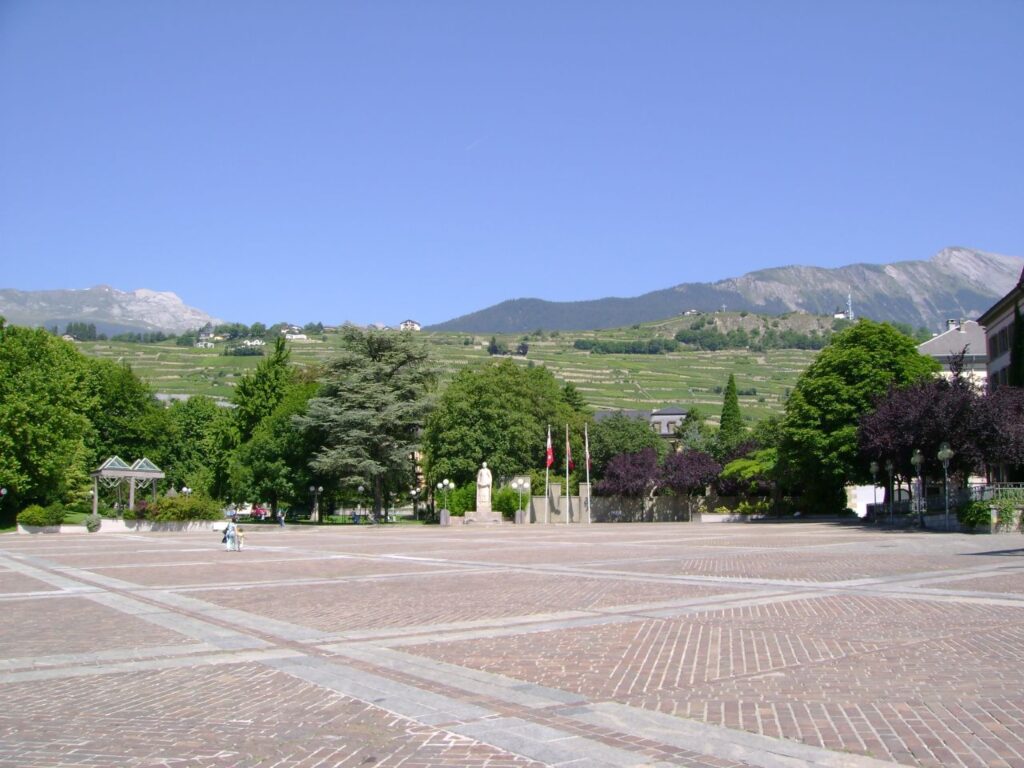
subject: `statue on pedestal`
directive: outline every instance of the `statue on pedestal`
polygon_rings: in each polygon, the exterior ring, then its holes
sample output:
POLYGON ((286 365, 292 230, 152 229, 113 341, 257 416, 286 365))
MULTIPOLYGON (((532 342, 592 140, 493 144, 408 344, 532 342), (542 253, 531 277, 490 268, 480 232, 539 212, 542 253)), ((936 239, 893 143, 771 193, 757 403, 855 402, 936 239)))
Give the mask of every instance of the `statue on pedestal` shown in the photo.
POLYGON ((492 475, 485 461, 477 475, 476 508, 476 512, 488 512, 492 511, 491 503, 492 475))

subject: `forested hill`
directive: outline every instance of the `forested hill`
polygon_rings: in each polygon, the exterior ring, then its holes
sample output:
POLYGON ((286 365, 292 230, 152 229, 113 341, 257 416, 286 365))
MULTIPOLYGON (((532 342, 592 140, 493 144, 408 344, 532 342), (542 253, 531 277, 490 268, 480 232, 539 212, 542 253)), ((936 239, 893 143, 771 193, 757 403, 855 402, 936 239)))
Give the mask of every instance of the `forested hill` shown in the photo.
POLYGON ((947 248, 926 261, 908 261, 885 265, 858 264, 832 269, 796 266, 767 269, 712 283, 687 283, 632 298, 610 298, 573 302, 556 302, 530 298, 514 299, 431 327, 427 330, 491 333, 527 332, 540 328, 551 330, 581 330, 621 327, 643 322, 651 322, 691 310, 710 311, 723 309, 771 314, 799 311, 825 315, 845 306, 850 293, 855 315, 939 330, 947 318, 975 318, 1015 285, 1024 267, 1024 259, 963 248, 947 248))

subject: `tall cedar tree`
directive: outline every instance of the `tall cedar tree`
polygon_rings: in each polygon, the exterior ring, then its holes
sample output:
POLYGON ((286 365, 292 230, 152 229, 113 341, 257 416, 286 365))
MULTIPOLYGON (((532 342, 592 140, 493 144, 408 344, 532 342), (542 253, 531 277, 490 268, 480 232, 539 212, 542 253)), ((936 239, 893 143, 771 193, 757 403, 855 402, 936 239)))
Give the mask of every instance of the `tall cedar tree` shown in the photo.
POLYGON ((724 457, 744 439, 746 431, 742 421, 734 375, 730 373, 724 394, 718 437, 719 454, 724 457))
POLYGON ((364 330, 348 325, 342 330, 341 351, 326 366, 317 397, 310 400, 306 414, 294 416, 294 423, 308 432, 316 451, 309 463, 315 474, 342 488, 365 484, 373 490, 375 516, 379 518, 386 492, 406 489, 412 480, 412 465, 409 458, 418 446, 418 436, 431 406, 430 394, 436 382, 436 371, 429 358, 425 345, 408 332, 364 330))

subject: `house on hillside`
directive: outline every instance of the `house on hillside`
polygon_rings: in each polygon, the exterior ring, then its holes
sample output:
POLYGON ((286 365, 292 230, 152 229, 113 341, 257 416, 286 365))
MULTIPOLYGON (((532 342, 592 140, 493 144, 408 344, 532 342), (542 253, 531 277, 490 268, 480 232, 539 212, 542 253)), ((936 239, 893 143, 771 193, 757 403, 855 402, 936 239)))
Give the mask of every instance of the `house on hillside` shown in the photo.
POLYGON ((681 426, 687 415, 687 410, 679 406, 669 406, 652 412, 649 417, 649 421, 652 429, 660 436, 667 438, 673 437, 677 427, 681 426))
POLYGON ((265 346, 265 342, 263 339, 255 338, 243 340, 242 345, 246 347, 261 347, 265 346))
POLYGON ((412 320, 404 320, 400 325, 400 330, 407 331, 421 331, 421 325, 419 322, 412 320))
POLYGON ((655 433, 666 439, 674 438, 676 428, 682 424, 686 417, 688 411, 680 406, 668 406, 664 408, 653 411, 626 409, 611 411, 596 411, 595 420, 599 422, 616 415, 620 415, 633 419, 639 419, 647 422, 655 433))
POLYGON ((950 363, 954 357, 964 351, 964 375, 979 384, 984 384, 987 377, 987 362, 985 330, 976 320, 947 320, 947 330, 918 346, 918 352, 933 358, 942 366, 942 373, 947 376, 951 376, 950 363))
POLYGON ((977 322, 984 327, 987 347, 987 375, 990 389, 1009 383, 1010 352, 1015 330, 1015 312, 1024 299, 1024 271, 1016 285, 1003 297, 979 317, 977 322))

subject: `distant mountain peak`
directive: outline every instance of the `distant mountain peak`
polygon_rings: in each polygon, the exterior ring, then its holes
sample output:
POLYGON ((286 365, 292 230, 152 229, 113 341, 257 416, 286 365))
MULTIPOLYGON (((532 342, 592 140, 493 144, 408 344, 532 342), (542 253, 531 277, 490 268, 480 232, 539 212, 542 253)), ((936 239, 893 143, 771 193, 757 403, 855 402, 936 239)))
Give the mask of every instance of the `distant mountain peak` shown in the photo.
POLYGON ((201 327, 207 323, 217 324, 221 321, 198 309, 187 306, 176 293, 142 288, 129 291, 122 291, 108 285, 99 285, 84 289, 64 289, 37 291, 0 290, 0 312, 11 324, 48 327, 65 327, 69 321, 92 323, 106 332, 143 331, 160 331, 176 333, 201 327))
POLYGON ((535 299, 515 299, 426 329, 482 333, 527 332, 540 328, 551 330, 583 330, 618 327, 663 319, 691 310, 714 311, 724 306, 729 310, 776 314, 798 311, 827 315, 846 305, 847 294, 851 294, 855 315, 909 324, 939 330, 948 318, 975 318, 1020 280, 1024 258, 995 254, 960 246, 944 248, 929 259, 880 264, 859 263, 836 268, 796 265, 762 269, 712 283, 685 283, 632 298, 612 298, 571 302, 552 302, 535 299))

